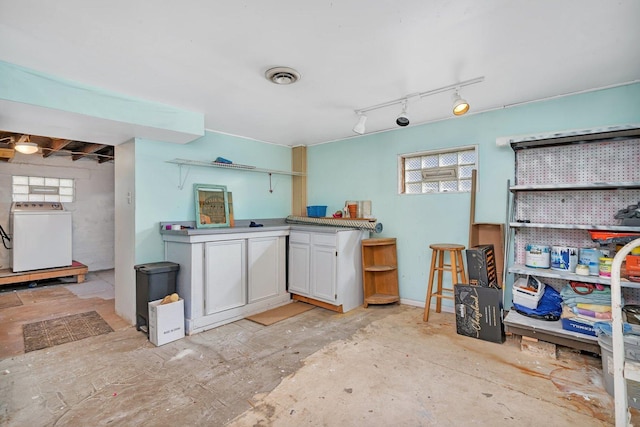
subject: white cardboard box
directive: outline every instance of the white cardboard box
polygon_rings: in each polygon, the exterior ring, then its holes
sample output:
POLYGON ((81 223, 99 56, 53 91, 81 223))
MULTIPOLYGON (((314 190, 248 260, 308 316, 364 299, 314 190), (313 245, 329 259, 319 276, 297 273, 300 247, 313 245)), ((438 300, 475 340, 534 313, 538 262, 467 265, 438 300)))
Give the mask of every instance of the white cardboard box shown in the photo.
POLYGON ((152 301, 148 303, 149 333, 149 339, 154 345, 159 346, 177 340, 185 336, 184 318, 184 301, 181 297, 177 302, 161 305, 161 300, 152 301))

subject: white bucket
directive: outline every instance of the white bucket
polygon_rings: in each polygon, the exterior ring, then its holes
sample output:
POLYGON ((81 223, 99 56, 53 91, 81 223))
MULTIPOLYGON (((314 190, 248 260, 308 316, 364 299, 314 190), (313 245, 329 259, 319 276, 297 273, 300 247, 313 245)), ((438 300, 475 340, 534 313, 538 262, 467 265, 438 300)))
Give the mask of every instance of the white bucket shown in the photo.
POLYGON ((551 251, 551 269, 563 271, 574 273, 578 264, 578 248, 573 247, 559 246, 552 246, 551 251))
POLYGON ((527 267, 538 268, 550 268, 550 246, 531 244, 527 244, 525 247, 525 264, 527 267))

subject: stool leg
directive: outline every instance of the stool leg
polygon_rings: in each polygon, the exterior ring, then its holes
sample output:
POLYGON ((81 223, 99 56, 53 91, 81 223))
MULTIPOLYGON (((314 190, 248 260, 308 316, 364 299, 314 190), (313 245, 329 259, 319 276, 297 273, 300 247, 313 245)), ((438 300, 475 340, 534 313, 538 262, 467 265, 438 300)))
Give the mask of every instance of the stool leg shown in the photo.
POLYGON ((443 288, 444 263, 445 251, 437 251, 438 257, 437 290, 436 313, 440 313, 441 311, 443 288))
POLYGON ((427 322, 429 317, 430 305, 431 300, 432 296, 433 282, 435 269, 436 259, 436 251, 432 251, 431 267, 430 270, 428 283, 427 288, 427 293, 423 317, 423 321, 427 322))
POLYGON ((467 279, 465 271, 464 264, 461 251, 457 251, 458 263, 460 267, 461 279, 461 283, 465 284, 467 283, 467 279))
POLYGON ((452 285, 451 289, 454 290, 455 288, 455 284, 457 283, 458 273, 458 269, 456 253, 455 251, 450 251, 451 265, 451 275, 452 285))

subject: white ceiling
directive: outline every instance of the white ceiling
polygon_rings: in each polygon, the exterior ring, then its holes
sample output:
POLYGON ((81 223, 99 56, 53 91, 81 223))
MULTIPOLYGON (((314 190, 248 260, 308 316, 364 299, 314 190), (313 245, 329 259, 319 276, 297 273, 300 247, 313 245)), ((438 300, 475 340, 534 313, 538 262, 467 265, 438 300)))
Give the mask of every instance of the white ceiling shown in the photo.
MULTIPOLYGON (((285 145, 309 145, 354 136, 352 129, 357 120, 354 110, 478 77, 485 76, 483 82, 462 89, 474 113, 540 99, 640 80, 640 0, 457 0, 345 0, 341 1, 261 0, 230 1, 208 0, 114 0, 102 2, 79 0, 0 0, 0 60, 123 94, 203 113, 207 129, 285 145), (289 86, 278 86, 264 79, 264 71, 275 66, 291 66, 303 74, 300 82, 289 86)), ((451 91, 410 102, 408 111, 412 125, 451 117, 451 91)), ((393 128, 401 106, 392 106, 369 113, 367 133, 393 128)))

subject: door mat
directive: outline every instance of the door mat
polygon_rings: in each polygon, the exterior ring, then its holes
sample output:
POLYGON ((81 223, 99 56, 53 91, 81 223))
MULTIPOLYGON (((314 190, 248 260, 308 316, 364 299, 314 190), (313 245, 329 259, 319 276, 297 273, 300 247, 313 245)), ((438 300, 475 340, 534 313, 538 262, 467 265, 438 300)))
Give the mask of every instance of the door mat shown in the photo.
POLYGON ((21 301, 16 292, 6 293, 0 294, 0 309, 2 309, 19 306, 23 305, 22 301, 21 301))
POLYGON ((76 314, 54 319, 27 324, 23 325, 23 332, 25 353, 32 351, 51 347, 57 345, 83 339, 92 336, 102 335, 114 331, 95 310, 87 313, 76 314))
POLYGON ((247 319, 263 325, 268 326, 280 321, 297 315, 312 309, 316 307, 313 305, 301 302, 294 302, 260 313, 245 318, 247 319))

